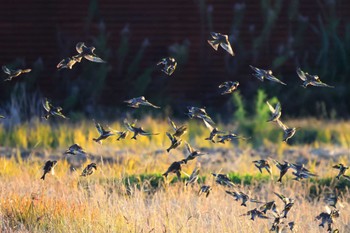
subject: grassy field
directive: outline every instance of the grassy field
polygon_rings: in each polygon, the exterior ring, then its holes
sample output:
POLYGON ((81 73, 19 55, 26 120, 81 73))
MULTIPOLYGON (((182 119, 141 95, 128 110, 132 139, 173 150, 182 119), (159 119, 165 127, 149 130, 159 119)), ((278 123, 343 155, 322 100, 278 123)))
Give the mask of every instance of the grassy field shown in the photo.
MULTIPOLYGON (((269 232, 273 221, 273 214, 267 214, 272 219, 258 219, 251 221, 248 216, 240 216, 249 210, 258 207, 256 203, 248 202, 245 208, 224 192, 229 189, 216 184, 211 172, 228 173, 230 178, 237 186, 233 189, 251 193, 252 197, 264 201, 276 200, 279 211, 283 208, 283 203, 272 192, 277 192, 296 199, 295 203, 284 223, 295 221, 296 227, 295 232, 327 232, 326 228, 319 227, 315 217, 326 209, 324 197, 336 188, 340 190, 340 217, 335 220, 334 227, 343 232, 350 232, 349 192, 350 182, 343 179, 339 181, 334 179, 338 172, 330 166, 340 162, 348 165, 349 157, 348 137, 350 138, 350 122, 324 122, 310 119, 301 121, 291 120, 286 124, 301 127, 290 145, 280 142, 283 134, 272 124, 267 124, 266 128, 260 129, 267 134, 261 145, 255 139, 223 144, 212 144, 202 139, 208 136, 208 130, 194 119, 188 123, 189 133, 183 138, 194 146, 207 154, 183 166, 181 183, 172 174, 165 180, 161 175, 173 161, 183 159, 186 153, 183 145, 169 153, 164 150, 170 145, 164 133, 171 130, 166 121, 147 119, 137 123, 161 135, 150 137, 141 137, 136 141, 128 139, 116 142, 115 138, 107 139, 101 146, 91 140, 98 135, 92 121, 84 121, 77 123, 56 124, 40 123, 37 119, 29 123, 8 127, 2 126, 0 132, 0 141, 3 146, 0 150, 0 219, 2 232, 269 232), (277 183, 278 169, 273 165, 272 170, 274 175, 270 176, 265 172, 261 175, 251 162, 261 158, 270 158, 305 164, 308 169, 318 174, 316 178, 299 182, 292 180, 290 170, 282 184, 277 183), (54 176, 48 175, 45 181, 40 180, 43 165, 48 158, 59 160, 54 176), (88 153, 87 157, 64 156, 63 152, 73 143, 79 143, 88 153), (192 186, 185 186, 184 181, 197 165, 201 164, 200 181, 192 186), (82 169, 91 161, 96 162, 98 167, 97 172, 89 177, 80 177, 82 169), (207 199, 204 195, 198 196, 198 190, 202 184, 210 185, 213 190, 207 199), (305 138, 311 138, 307 143, 302 143, 305 138)), ((109 123, 112 128, 120 130, 124 127, 119 122, 109 123)), ((226 129, 238 129, 237 125, 219 125, 226 129)), ((242 129, 242 133, 248 134, 250 130, 242 129)))

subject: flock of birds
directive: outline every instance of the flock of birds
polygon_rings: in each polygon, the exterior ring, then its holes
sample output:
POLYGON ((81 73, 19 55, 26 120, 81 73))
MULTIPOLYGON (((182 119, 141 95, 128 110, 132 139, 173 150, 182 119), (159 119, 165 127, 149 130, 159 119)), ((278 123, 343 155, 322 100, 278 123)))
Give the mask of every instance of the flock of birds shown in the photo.
MULTIPOLYGON (((216 183, 230 189, 225 191, 237 201, 242 200, 241 205, 247 207, 246 203, 250 201, 261 205, 246 212, 245 216, 250 216, 251 221, 257 218, 266 219, 272 218, 267 215, 269 210, 274 220, 272 224, 271 231, 281 232, 288 227, 292 232, 295 227, 294 220, 284 224, 283 219, 287 218, 288 213, 294 205, 295 200, 278 193, 274 194, 285 204, 280 212, 277 208, 276 201, 263 202, 252 198, 250 194, 247 194, 242 191, 237 191, 235 185, 226 174, 211 173, 215 178, 216 183)), ((189 106, 186 114, 191 118, 197 118, 203 121, 205 125, 210 131, 209 136, 204 139, 214 143, 223 143, 238 139, 246 140, 250 138, 223 131, 215 127, 215 123, 204 108, 189 106)), ((158 133, 147 132, 141 127, 136 127, 136 121, 130 124, 127 120, 123 120, 126 130, 120 131, 109 128, 107 129, 97 122, 94 122, 98 132, 98 137, 92 139, 102 145, 102 141, 112 136, 117 136, 117 141, 126 139, 129 132, 133 133, 132 139, 137 140, 137 136, 146 136, 157 135, 158 133)), ((82 41, 76 44, 77 54, 62 60, 57 66, 57 70, 66 69, 72 69, 74 65, 81 62, 83 58, 89 61, 99 63, 104 63, 106 62, 94 53, 95 48, 86 46, 82 41)), ((300 181, 317 175, 312 173, 302 165, 284 161, 284 163, 271 159, 278 169, 280 173, 278 182, 282 182, 282 179, 289 169, 293 169, 294 180, 300 181)), ((319 214, 316 219, 321 221, 320 227, 324 227, 327 223, 327 231, 335 233, 340 231, 333 228, 334 219, 338 217, 340 213, 336 206, 338 198, 337 190, 333 196, 328 197, 327 201, 332 209, 328 207, 326 211, 319 214)), ((180 182, 182 165, 206 154, 194 149, 189 143, 185 142, 187 150, 187 154, 185 158, 179 161, 174 161, 163 174, 166 179, 169 174, 175 174, 180 182)), ((283 141, 286 142, 295 135, 297 128, 286 126, 281 120, 281 106, 279 102, 273 107, 268 101, 267 104, 271 112, 271 117, 266 121, 276 123, 284 131, 283 141)), ((173 132, 165 132, 170 141, 170 145, 166 150, 169 152, 179 147, 183 141, 181 138, 187 131, 187 125, 178 126, 169 118, 167 118, 173 132)), ((211 32, 211 38, 207 41, 216 51, 220 46, 231 55, 235 56, 227 35, 211 32)), ((311 75, 297 68, 296 73, 303 82, 302 85, 305 88, 309 86, 334 88, 333 86, 323 83, 317 75, 311 75)), ((45 111, 43 118, 47 120, 51 117, 57 117, 68 119, 62 112, 62 108, 58 106, 54 106, 48 99, 44 99, 42 104, 45 111)), ((286 84, 274 76, 271 70, 265 70, 252 66, 249 67, 254 71, 253 76, 261 81, 268 80, 285 86, 286 84)), ((157 64, 162 72, 169 76, 175 72, 177 64, 176 60, 171 57, 167 57, 160 60, 157 64)), ((158 109, 161 107, 152 104, 143 96, 124 101, 130 108, 139 108, 141 105, 158 109)), ((227 95, 232 93, 239 88, 239 82, 235 81, 227 81, 218 86, 222 95, 227 95)), ((4 81, 10 81, 14 78, 22 74, 30 72, 32 69, 13 69, 3 66, 2 68, 7 77, 4 81)), ((257 169, 262 173, 264 168, 271 176, 271 168, 268 160, 261 159, 253 162, 257 169)), ((45 180, 46 175, 50 173, 54 174, 54 169, 57 164, 55 160, 48 160, 43 167, 44 172, 41 179, 45 180)), ((82 147, 77 144, 73 144, 64 153, 68 155, 86 154, 82 147)), ((198 165, 186 181, 186 186, 196 184, 199 176, 200 167, 198 165)), ((81 176, 88 176, 93 174, 97 169, 97 163, 92 163, 83 169, 81 176)), ((339 164, 332 167, 340 170, 337 179, 344 178, 350 180, 350 176, 344 175, 349 167, 339 164)), ((210 185, 201 185, 198 195, 204 194, 208 197, 212 189, 210 185)))

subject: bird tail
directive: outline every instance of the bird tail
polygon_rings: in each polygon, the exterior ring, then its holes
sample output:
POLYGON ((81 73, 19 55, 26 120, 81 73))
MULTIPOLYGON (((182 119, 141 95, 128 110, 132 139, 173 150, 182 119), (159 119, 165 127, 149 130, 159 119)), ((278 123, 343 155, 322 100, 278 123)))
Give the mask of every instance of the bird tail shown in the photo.
POLYGON ((166 177, 164 178, 167 178, 168 174, 168 173, 166 172, 161 175, 166 177))
POLYGON ((45 177, 46 173, 44 173, 40 179, 45 180, 45 177))
POLYGON ((166 149, 167 152, 169 153, 170 152, 170 148, 166 149))

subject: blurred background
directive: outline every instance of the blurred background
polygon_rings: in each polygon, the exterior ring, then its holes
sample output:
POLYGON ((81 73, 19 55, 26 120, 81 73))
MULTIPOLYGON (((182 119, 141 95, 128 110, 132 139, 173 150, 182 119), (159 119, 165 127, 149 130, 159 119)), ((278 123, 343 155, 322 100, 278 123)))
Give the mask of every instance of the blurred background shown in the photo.
POLYGON ((20 121, 42 113, 41 100, 44 96, 51 99, 54 105, 60 105, 71 119, 96 116, 111 118, 125 114, 126 106, 124 100, 143 95, 151 102, 162 107, 162 111, 144 109, 149 114, 172 114, 181 118, 188 105, 206 107, 209 113, 224 121, 234 114, 243 117, 257 111, 258 105, 271 98, 281 101, 284 116, 293 118, 311 116, 324 119, 341 119, 349 117, 350 111, 350 23, 350 1, 332 0, 319 0, 301 1, 297 0, 219 1, 192 0, 144 1, 115 0, 47 1, 3 0, 0 9, 0 64, 15 68, 32 68, 32 72, 0 84, 0 114, 7 114, 20 121), (101 64, 84 61, 75 65, 72 70, 57 70, 56 66, 62 59, 76 54, 75 45, 81 41, 96 48, 96 53, 108 63, 101 64), (335 89, 313 88, 304 89, 295 71, 297 67, 320 76, 321 80, 336 87, 335 89), (211 31, 228 35, 236 56, 232 57, 221 48, 216 52, 206 43, 211 31), (283 86, 267 81, 261 82, 252 76, 249 65, 272 70, 277 77, 289 85, 283 86), (174 56, 178 63, 176 71, 169 77, 162 73, 156 65, 160 58, 174 56), (233 95, 221 96, 217 87, 220 83, 229 80, 240 82, 239 91, 233 95))

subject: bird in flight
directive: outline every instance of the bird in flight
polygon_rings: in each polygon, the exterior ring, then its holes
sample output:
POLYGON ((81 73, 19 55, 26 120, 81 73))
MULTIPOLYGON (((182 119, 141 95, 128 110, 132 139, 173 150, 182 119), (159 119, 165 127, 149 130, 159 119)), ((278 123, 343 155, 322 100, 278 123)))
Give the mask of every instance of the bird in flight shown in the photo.
POLYGON ((235 55, 232 48, 230 43, 228 39, 228 35, 221 34, 221 33, 212 32, 210 33, 212 38, 208 40, 209 45, 211 45, 213 49, 217 51, 219 46, 219 45, 225 50, 232 56, 234 56, 235 55))
POLYGON ((42 117, 47 120, 48 120, 50 116, 57 116, 61 117, 65 119, 69 119, 64 115, 62 113, 62 108, 58 106, 58 107, 53 106, 49 101, 47 98, 42 102, 42 103, 44 110, 45 108, 46 114, 42 117))
POLYGON ((3 67, 2 65, 2 69, 4 73, 8 75, 8 77, 3 81, 10 81, 14 78, 17 77, 22 74, 31 72, 31 69, 18 69, 12 70, 14 69, 9 69, 8 67, 4 65, 3 67))
POLYGON ((253 76, 257 78, 261 81, 264 81, 264 79, 270 80, 271 81, 276 82, 283 85, 288 85, 281 81, 273 75, 272 70, 265 70, 257 68, 251 65, 250 64, 250 68, 256 73, 253 73, 253 76))
POLYGON ((310 85, 312 86, 319 87, 323 87, 334 88, 334 86, 331 86, 327 84, 322 82, 319 77, 320 76, 315 75, 311 75, 306 72, 303 71, 299 68, 298 67, 296 71, 299 77, 303 82, 302 87, 306 88, 306 87, 310 85))
POLYGON ((232 93, 238 88, 239 84, 239 82, 229 81, 227 81, 223 83, 218 86, 220 88, 224 88, 221 93, 221 95, 231 94, 232 93))
POLYGON ((94 53, 95 47, 87 47, 84 42, 78 42, 76 45, 76 50, 78 53, 79 54, 74 57, 77 59, 79 59, 84 58, 90 61, 98 63, 105 63, 107 62, 103 60, 94 53))
POLYGON ((175 58, 171 57, 166 57, 168 58, 162 58, 157 64, 157 66, 162 66, 161 71, 168 75, 169 76, 171 76, 174 72, 177 66, 177 62, 176 62, 175 58))
POLYGON ((135 108, 139 108, 140 105, 147 106, 159 109, 161 107, 152 104, 146 100, 144 96, 139 97, 134 98, 124 101, 124 102, 128 104, 129 107, 135 108))

